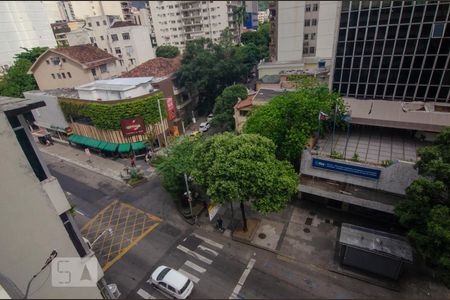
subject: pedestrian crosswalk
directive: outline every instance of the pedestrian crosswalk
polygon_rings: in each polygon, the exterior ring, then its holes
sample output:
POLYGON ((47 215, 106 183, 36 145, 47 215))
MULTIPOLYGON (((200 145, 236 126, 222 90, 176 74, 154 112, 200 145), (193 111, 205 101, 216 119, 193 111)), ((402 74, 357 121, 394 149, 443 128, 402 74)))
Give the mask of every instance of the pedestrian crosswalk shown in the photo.
MULTIPOLYGON (((169 267, 176 269, 190 279, 195 284, 199 284, 202 276, 204 276, 207 271, 208 266, 212 264, 214 260, 219 254, 219 250, 223 249, 224 245, 203 236, 193 233, 184 239, 183 242, 177 245, 176 249, 184 253, 188 256, 182 265, 177 269, 169 264, 165 264, 169 267), (201 241, 194 250, 190 249, 183 245, 191 236, 201 241)), ((136 292, 142 299, 155 299, 161 296, 154 296, 155 292, 150 293, 148 289, 141 288, 136 292)))

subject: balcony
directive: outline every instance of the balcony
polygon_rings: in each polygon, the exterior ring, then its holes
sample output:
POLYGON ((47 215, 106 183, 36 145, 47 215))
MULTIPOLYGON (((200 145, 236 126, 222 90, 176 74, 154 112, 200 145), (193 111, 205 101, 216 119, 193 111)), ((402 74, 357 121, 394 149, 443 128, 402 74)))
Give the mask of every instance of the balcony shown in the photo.
POLYGON ((200 14, 183 14, 182 17, 182 19, 196 18, 200 18, 203 16, 200 14))

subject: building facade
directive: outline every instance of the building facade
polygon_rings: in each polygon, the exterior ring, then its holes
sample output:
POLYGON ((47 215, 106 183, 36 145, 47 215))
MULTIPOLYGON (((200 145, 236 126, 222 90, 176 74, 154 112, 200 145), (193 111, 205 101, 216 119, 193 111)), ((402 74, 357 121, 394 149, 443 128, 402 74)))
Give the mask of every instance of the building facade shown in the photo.
POLYGON ((270 26, 271 44, 269 45, 270 55, 270 62, 263 62, 258 68, 260 75, 274 75, 278 74, 282 71, 306 71, 317 68, 319 62, 325 62, 325 66, 330 67, 331 65, 334 52, 334 39, 336 32, 336 26, 338 21, 339 1, 280 1, 271 3, 269 8, 270 14, 269 20, 270 26))
POLYGON ((256 1, 244 1, 245 7, 246 15, 244 19, 244 26, 248 29, 257 29, 259 24, 258 13, 258 2, 256 1))
POLYGON ((96 47, 89 45, 81 45, 62 48, 50 49, 43 53, 30 68, 29 73, 33 75, 38 85, 40 90, 48 90, 62 88, 70 88, 99 79, 107 79, 120 74, 120 70, 116 66, 116 62, 117 58, 103 51, 96 47))
POLYGON ((0 73, 3 73, 6 69, 14 63, 14 55, 24 51, 22 48, 45 47, 55 47, 56 43, 44 5, 39 1, 20 1, 6 2, 0 2, 0 27, 2 31, 2 41, 0 44, 0 73))
MULTIPOLYGON (((56 178, 52 176, 43 160, 31 134, 28 122, 31 110, 46 105, 41 101, 33 101, 1 97, 0 102, 0 121, 1 141, 4 153, 0 178, 0 191, 3 198, 9 201, 0 201, 0 224, 2 240, 0 267, 2 278, 8 278, 19 290, 22 295, 18 298, 89 298, 100 299, 105 296, 100 291, 107 291, 101 268, 94 253, 85 242, 70 212, 71 207, 56 178), (84 278, 92 283, 92 287, 54 287, 51 275, 56 276, 51 270, 51 265, 44 266, 44 262, 52 257, 53 261, 62 258, 79 259, 72 263, 72 271, 75 267, 83 270, 87 267, 91 276, 90 278, 84 278), (42 272, 31 281, 33 275, 42 268, 42 272), (99 275, 95 276, 91 267, 95 268, 99 275), (27 296, 26 293, 28 284, 30 288, 27 296), (14 234, 10 234, 13 227, 14 234)), ((73 283, 77 279, 74 274, 73 283)))
POLYGON ((450 3, 443 1, 343 1, 340 15, 339 30, 336 48, 335 68, 333 78, 333 89, 344 95, 364 99, 374 99, 420 101, 436 101, 449 102, 450 92, 450 68, 449 64, 450 42, 450 30, 449 9, 450 3))
POLYGON ((151 36, 151 30, 149 26, 137 25, 129 21, 122 21, 116 17, 107 15, 107 16, 90 17, 86 18, 86 27, 79 30, 68 33, 67 38, 70 46, 79 45, 90 44, 114 56, 118 59, 117 67, 122 71, 128 71, 140 64, 155 57, 151 36))
POLYGON ((60 21, 65 21, 67 22, 76 20, 75 15, 71 1, 42 1, 42 2, 44 6, 50 22, 53 23, 60 21))
POLYGON ((185 48, 186 42, 192 40, 203 37, 209 38, 215 42, 219 40, 220 36, 224 29, 228 27, 237 41, 239 28, 238 24, 237 17, 234 13, 235 9, 242 4, 241 1, 150 1, 149 6, 151 13, 157 45, 172 45, 178 47, 181 51, 185 48))
POLYGON ((111 15, 118 16, 122 19, 124 18, 123 16, 122 1, 71 1, 75 17, 78 19, 84 19, 88 17, 111 15))

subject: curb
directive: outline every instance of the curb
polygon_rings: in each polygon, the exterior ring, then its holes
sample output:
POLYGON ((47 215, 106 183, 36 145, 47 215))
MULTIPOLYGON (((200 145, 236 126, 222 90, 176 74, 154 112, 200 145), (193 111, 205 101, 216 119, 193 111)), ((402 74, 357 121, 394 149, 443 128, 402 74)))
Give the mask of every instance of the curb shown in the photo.
POLYGON ((105 171, 89 165, 84 164, 74 160, 70 159, 67 158, 48 151, 43 148, 38 149, 44 153, 57 158, 73 164, 78 166, 84 168, 102 175, 121 182, 121 183, 125 183, 124 182, 121 177, 113 175, 109 172, 105 171))

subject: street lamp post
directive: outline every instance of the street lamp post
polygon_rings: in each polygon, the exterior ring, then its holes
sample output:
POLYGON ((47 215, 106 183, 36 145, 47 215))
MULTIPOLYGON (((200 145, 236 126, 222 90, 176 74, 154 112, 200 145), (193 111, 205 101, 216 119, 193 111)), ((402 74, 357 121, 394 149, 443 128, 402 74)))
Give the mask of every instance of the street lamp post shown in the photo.
POLYGON ((27 285, 25 294, 24 299, 28 299, 28 296, 32 281, 51 263, 58 254, 56 250, 53 250, 43 266, 40 270, 40 271, 33 275, 27 285))
POLYGON ((167 148, 168 142, 167 144, 167 139, 165 131, 165 127, 163 122, 162 113, 160 105, 160 102, 159 101, 162 99, 158 99, 158 104, 159 111, 161 123, 165 145, 167 148))

